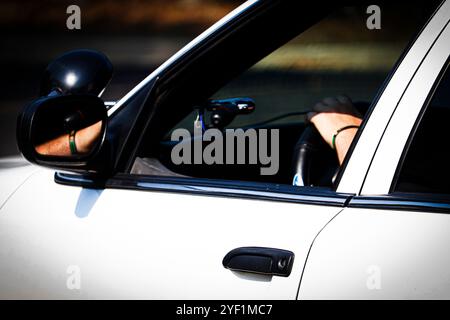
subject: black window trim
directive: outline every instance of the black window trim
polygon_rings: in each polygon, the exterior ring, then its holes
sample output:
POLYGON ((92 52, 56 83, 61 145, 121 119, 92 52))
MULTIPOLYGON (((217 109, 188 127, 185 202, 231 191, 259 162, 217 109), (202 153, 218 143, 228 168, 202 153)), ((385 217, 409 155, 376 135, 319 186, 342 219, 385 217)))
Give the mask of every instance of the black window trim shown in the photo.
POLYGON ((450 213, 450 195, 432 195, 409 193, 395 193, 387 195, 365 196, 356 196, 352 194, 338 193, 329 189, 313 187, 295 187, 287 185, 234 181, 211 179, 201 179, 166 177, 160 177, 120 174, 111 179, 107 179, 102 182, 98 179, 93 179, 87 176, 65 173, 55 172, 55 182, 63 185, 97 189, 105 189, 103 188, 155 192, 165 192, 196 195, 272 201, 313 205, 322 205, 332 207, 408 211, 443 213, 450 213))
POLYGON ((64 185, 95 189, 123 189, 128 190, 179 193, 195 195, 200 195, 274 201, 315 205, 322 205, 338 207, 345 207, 353 195, 351 194, 338 193, 330 189, 314 187, 298 187, 281 184, 213 179, 195 178, 163 177, 140 175, 118 174, 113 177, 103 180, 80 175, 60 172, 56 172, 54 178, 56 183, 64 185))
POLYGON ((354 208, 373 209, 382 210, 415 211, 425 213, 423 212, 442 213, 450 213, 450 197, 447 195, 438 195, 436 194, 430 195, 415 193, 393 193, 387 195, 365 196, 355 196, 349 201, 348 208, 354 208))

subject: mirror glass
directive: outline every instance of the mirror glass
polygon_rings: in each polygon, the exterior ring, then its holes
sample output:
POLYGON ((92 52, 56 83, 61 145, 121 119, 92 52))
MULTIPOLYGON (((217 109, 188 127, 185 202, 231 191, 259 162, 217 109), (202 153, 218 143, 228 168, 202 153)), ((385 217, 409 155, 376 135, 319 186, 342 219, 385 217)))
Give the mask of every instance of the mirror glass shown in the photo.
POLYGON ((107 117, 106 112, 106 108, 102 100, 96 96, 88 95, 71 95, 43 98, 36 110, 32 122, 31 137, 36 153, 42 157, 59 157, 79 159, 86 158, 97 150, 103 138, 105 130, 107 117))

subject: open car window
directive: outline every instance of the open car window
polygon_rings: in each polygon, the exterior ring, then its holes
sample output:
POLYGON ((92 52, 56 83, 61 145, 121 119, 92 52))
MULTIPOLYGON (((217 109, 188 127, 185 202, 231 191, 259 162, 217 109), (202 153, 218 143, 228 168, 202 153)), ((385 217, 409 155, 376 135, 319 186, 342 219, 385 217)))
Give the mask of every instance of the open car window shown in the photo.
MULTIPOLYGON (((339 8, 315 22, 309 27, 286 39, 285 44, 276 48, 263 57, 254 61, 250 67, 243 70, 201 99, 191 99, 183 107, 184 115, 170 125, 162 134, 157 144, 148 142, 148 147, 141 147, 131 173, 137 174, 252 181, 291 184, 293 180, 293 157, 296 144, 307 126, 305 114, 319 101, 325 98, 344 94, 350 97, 359 111, 364 115, 407 46, 426 21, 433 9, 432 5, 416 5, 408 15, 408 19, 401 19, 405 9, 402 5, 356 6, 339 8), (267 129, 267 149, 273 146, 269 130, 278 130, 277 144, 277 169, 273 174, 261 175, 261 168, 270 165, 251 160, 252 145, 251 136, 246 136, 245 154, 239 164, 236 146, 233 157, 236 161, 232 164, 226 163, 228 154, 223 141, 222 163, 194 159, 195 148, 194 132, 197 127, 216 129, 223 133, 228 129, 267 129), (254 111, 241 113, 216 126, 213 112, 198 113, 208 102, 225 101, 231 97, 254 103, 254 111), (173 160, 173 150, 182 143, 192 144, 189 163, 173 160), (190 135, 189 141, 173 133, 181 130, 190 135), (380 21, 374 21, 376 12, 380 13, 380 21), (404 23, 398 24, 399 18, 404 23)), ((333 182, 339 167, 334 150, 324 148, 315 158, 315 163, 320 162, 312 186, 333 188, 333 182)), ((257 40, 259 46, 264 47, 264 41, 271 42, 271 38, 282 37, 276 32, 263 34, 246 34, 247 41, 242 41, 250 46, 257 40)), ((220 65, 220 70, 237 68, 240 62, 222 55, 215 63, 220 65)), ((210 71, 209 83, 220 82, 221 73, 210 71)), ((254 139, 257 151, 260 141, 254 139)), ((180 107, 180 99, 176 99, 176 107, 180 107)), ((174 105, 167 105, 163 107, 175 109, 174 105)), ((215 139, 203 144, 203 149, 215 139)), ((202 87, 196 87, 197 92, 202 92, 202 87)), ((188 74, 184 82, 189 83, 188 74)), ((232 58, 240 59, 238 54, 232 58)), ((274 155, 270 151, 265 155, 274 155)))

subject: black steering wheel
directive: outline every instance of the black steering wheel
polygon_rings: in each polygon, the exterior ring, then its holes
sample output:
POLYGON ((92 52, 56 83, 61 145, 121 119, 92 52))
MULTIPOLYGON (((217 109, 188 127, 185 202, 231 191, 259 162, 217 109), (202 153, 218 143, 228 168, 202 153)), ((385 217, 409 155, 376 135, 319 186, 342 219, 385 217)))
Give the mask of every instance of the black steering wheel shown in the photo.
POLYGON ((306 126, 298 141, 295 146, 293 156, 292 172, 294 179, 293 184, 297 186, 332 186, 334 178, 339 170, 339 164, 336 154, 326 143, 322 138, 315 126, 309 123, 306 126))

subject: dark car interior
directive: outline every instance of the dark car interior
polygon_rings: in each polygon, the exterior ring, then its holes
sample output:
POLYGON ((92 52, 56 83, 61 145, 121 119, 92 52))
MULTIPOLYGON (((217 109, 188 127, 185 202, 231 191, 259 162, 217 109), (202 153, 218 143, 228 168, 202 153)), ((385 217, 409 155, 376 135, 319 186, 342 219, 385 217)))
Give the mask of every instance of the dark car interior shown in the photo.
MULTIPOLYGON (((263 182, 267 182, 281 184, 291 184, 298 159, 296 152, 297 145, 305 130, 309 125, 304 122, 292 122, 280 124, 267 124, 260 126, 253 126, 250 128, 261 129, 279 129, 279 171, 274 175, 260 175, 261 164, 236 164, 232 165, 212 164, 193 164, 193 160, 188 164, 181 164, 175 165, 171 159, 172 148, 178 143, 182 143, 193 144, 193 139, 181 142, 171 141, 169 137, 160 141, 159 145, 157 161, 154 159, 142 158, 134 165, 134 173, 141 174, 147 174, 151 172, 156 175, 177 176, 218 179, 263 182)), ((332 187, 339 168, 335 151, 330 148, 319 136, 314 142, 314 149, 310 156, 310 186, 332 187)), ((371 103, 363 102, 356 102, 355 105, 360 113, 364 115, 368 109, 371 103)), ((203 147, 207 146, 207 142, 203 142, 203 147)), ((226 148, 224 151, 224 158, 226 158, 226 148)), ((236 155, 236 144, 234 151, 236 155)))

